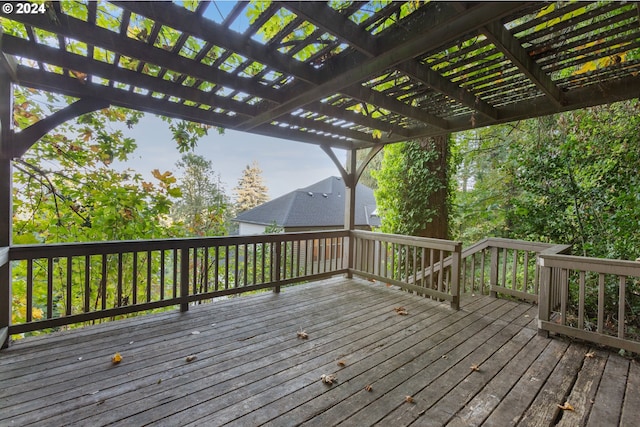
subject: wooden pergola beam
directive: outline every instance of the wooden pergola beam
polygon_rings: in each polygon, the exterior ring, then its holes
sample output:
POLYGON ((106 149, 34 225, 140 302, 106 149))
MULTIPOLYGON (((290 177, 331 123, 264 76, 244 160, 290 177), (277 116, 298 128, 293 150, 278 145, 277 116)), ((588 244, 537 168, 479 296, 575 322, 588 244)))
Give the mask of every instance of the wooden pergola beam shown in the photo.
POLYGON ((511 33, 499 22, 492 22, 479 29, 518 69, 542 91, 556 106, 561 107, 565 102, 563 93, 553 81, 529 55, 528 53, 511 33))
MULTIPOLYGON (((309 21, 340 38, 345 40, 364 55, 371 58, 380 53, 374 38, 359 27, 355 23, 333 9, 329 9, 316 2, 289 2, 282 5, 301 15, 309 21)), ((451 82, 433 70, 424 66, 414 59, 410 59, 403 63, 397 65, 396 68, 435 90, 480 113, 492 119, 497 119, 497 110, 465 89, 451 82)))
POLYGON ((492 22, 496 18, 496 14, 506 13, 520 7, 508 2, 502 3, 483 3, 473 7, 474 14, 458 14, 454 12, 443 17, 439 16, 432 17, 430 22, 425 22, 424 26, 429 30, 415 34, 406 34, 404 41, 390 49, 383 49, 380 55, 361 62, 356 66, 345 70, 333 71, 336 76, 302 94, 290 98, 276 107, 243 123, 237 130, 248 130, 263 123, 269 122, 280 116, 296 109, 308 103, 330 96, 358 83, 383 70, 388 69, 448 42, 463 34, 477 29, 492 22))
POLYGON ((82 41, 88 44, 115 52, 121 55, 167 68, 173 71, 249 93, 259 97, 277 102, 283 101, 281 92, 277 90, 255 83, 247 79, 237 79, 231 74, 184 57, 135 39, 92 25, 87 22, 62 14, 58 23, 53 22, 46 16, 42 14, 16 15, 22 22, 63 36, 82 41))

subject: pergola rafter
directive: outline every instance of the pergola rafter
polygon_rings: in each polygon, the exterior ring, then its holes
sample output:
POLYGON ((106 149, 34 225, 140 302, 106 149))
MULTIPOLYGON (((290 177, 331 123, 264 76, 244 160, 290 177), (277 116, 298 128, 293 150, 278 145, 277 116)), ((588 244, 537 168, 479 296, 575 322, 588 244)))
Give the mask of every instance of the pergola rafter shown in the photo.
POLYGON ((22 24, 20 32, 3 31, 1 64, 13 56, 19 64, 7 73, 13 83, 82 98, 98 98, 112 104, 201 123, 345 149, 358 149, 436 135, 634 97, 639 95, 640 45, 637 5, 620 3, 458 2, 401 2, 377 3, 273 2, 263 6, 240 2, 222 11, 216 2, 200 2, 192 7, 180 2, 117 2, 49 3, 47 13, 3 16, 4 23, 22 24), (111 20, 108 25, 100 21, 108 14, 111 20))

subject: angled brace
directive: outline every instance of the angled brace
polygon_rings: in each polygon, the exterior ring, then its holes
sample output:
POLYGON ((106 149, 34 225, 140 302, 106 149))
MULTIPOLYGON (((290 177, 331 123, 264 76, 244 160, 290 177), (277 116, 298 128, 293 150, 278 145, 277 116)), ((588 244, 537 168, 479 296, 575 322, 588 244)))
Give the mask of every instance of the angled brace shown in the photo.
POLYGON ((20 157, 43 136, 57 126, 71 119, 87 113, 108 107, 109 103, 105 100, 89 98, 83 98, 77 101, 30 126, 18 133, 14 133, 12 146, 11 157, 16 158, 20 157))

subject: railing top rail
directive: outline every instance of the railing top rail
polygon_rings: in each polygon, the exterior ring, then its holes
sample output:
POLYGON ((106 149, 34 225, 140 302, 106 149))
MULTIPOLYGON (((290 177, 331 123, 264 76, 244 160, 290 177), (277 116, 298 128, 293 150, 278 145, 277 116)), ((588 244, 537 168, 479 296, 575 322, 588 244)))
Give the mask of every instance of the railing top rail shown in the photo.
POLYGON ((182 249, 198 247, 211 247, 241 244, 266 243, 321 238, 345 237, 349 235, 348 230, 332 230, 328 231, 285 233, 238 236, 221 236, 186 238, 112 241, 102 242, 87 242, 17 245, 8 248, 8 255, 10 260, 19 260, 33 258, 54 256, 59 257, 85 255, 89 254, 94 255, 117 253, 140 252, 150 250, 161 250, 182 249))
POLYGON ((390 243, 407 244, 411 244, 415 246, 448 251, 457 252, 461 252, 462 243, 458 241, 452 241, 440 239, 392 234, 381 233, 357 230, 351 231, 351 235, 357 237, 388 242, 390 243))
POLYGON ((582 271, 587 271, 606 274, 611 274, 629 276, 636 276, 640 277, 640 262, 635 261, 585 257, 581 256, 554 254, 541 254, 538 258, 539 265, 543 267, 556 267, 582 271))
POLYGON ((487 241, 488 246, 492 246, 509 249, 526 250, 530 251, 541 252, 557 246, 568 246, 566 245, 558 245, 549 243, 535 242, 514 239, 498 238, 488 238, 487 241))

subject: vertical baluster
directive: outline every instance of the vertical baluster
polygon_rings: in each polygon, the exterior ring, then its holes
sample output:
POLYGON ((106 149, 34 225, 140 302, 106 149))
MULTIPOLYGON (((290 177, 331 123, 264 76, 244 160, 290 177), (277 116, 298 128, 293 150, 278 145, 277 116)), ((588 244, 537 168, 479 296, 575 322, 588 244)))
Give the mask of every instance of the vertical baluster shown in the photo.
POLYGON ((512 276, 511 283, 513 291, 518 289, 517 284, 517 266, 518 254, 518 250, 516 249, 517 250, 513 250, 512 271, 512 276))
MULTIPOLYGON (((178 249, 174 247, 173 252, 173 269, 172 273, 173 299, 177 298, 178 278, 178 249)), ((135 260, 135 256, 136 254, 134 252, 134 260, 135 260)), ((135 261, 134 262, 134 267, 137 262, 135 261)))
POLYGON ((523 292, 528 293, 529 293, 528 278, 529 256, 529 252, 525 250, 524 252, 523 269, 524 269, 523 276, 523 292))
POLYGON ((33 259, 27 259, 27 278, 26 301, 26 322, 32 322, 33 302, 33 259))
POLYGON ((470 290, 472 293, 476 291, 476 284, 475 280, 476 276, 476 255, 475 253, 471 255, 471 284, 470 282, 471 288, 470 290))
POLYGON ((504 247, 503 251, 502 268, 502 275, 501 280, 502 278, 501 286, 506 289, 506 271, 507 267, 508 249, 504 247))
POLYGON ((603 333, 604 316, 605 284, 605 276, 603 273, 599 273, 598 286, 598 307, 597 330, 598 333, 603 333))
POLYGON ((413 286, 417 285, 416 280, 417 282, 417 252, 418 248, 416 247, 412 247, 412 264, 413 286))
POLYGON ((149 249, 147 252, 146 261, 146 301, 149 302, 151 301, 152 287, 152 265, 151 261, 152 257, 152 253, 149 249))
POLYGON ((420 285, 421 287, 425 287, 426 281, 425 282, 426 266, 426 254, 427 248, 422 248, 421 253, 421 276, 420 285))
POLYGON ((202 279, 204 288, 203 292, 208 292, 209 290, 208 283, 209 285, 209 252, 210 248, 208 246, 204 246, 202 250, 203 250, 203 261, 202 270, 201 275, 202 273, 202 279))
POLYGON ((562 268, 560 271, 561 295, 560 294, 561 302, 561 325, 567 325, 566 318, 566 314, 568 295, 568 269, 562 268))
POLYGON ((165 263, 166 251, 161 249, 160 254, 160 299, 163 300, 165 299, 165 263))
POLYGON ((234 247, 234 288, 238 288, 239 282, 238 278, 239 266, 239 248, 238 244, 235 244, 234 247))
POLYGON ((584 330, 584 323, 585 299, 585 277, 586 273, 583 271, 579 271, 579 292, 578 315, 578 329, 584 330))
MULTIPOLYGON (((214 271, 214 290, 217 291, 219 290, 219 265, 220 251, 220 247, 216 245, 215 250, 214 271)), ((263 256, 264 258, 264 253, 263 256)))
POLYGON ((53 258, 49 257, 47 260, 47 318, 49 319, 53 317, 53 262, 53 258))
POLYGON ((479 289, 482 295, 486 294, 485 293, 485 262, 487 250, 483 249, 481 253, 481 257, 480 276, 480 282, 479 289))
POLYGON ((244 281, 243 279, 243 284, 245 287, 248 283, 248 272, 247 265, 249 265, 248 254, 248 245, 246 242, 243 246, 243 260, 244 258, 243 265, 243 275, 244 281))
POLYGON ((107 290, 107 254, 102 254, 102 277, 100 282, 101 304, 101 309, 105 311, 107 304, 106 305, 107 290))
MULTIPOLYGON (((133 275, 132 280, 133 278, 132 289, 132 304, 137 304, 138 277, 138 252, 134 252, 133 255, 133 275)), ((176 297, 175 292, 175 288, 174 291, 174 297, 176 297)))
POLYGON ((541 275, 540 268, 537 264, 537 261, 534 267, 534 294, 537 295, 539 294, 540 277, 541 275))
POLYGON ((123 289, 123 264, 122 259, 123 255, 122 252, 119 252, 117 258, 117 306, 120 307, 123 305, 122 293, 123 289))
POLYGON ((225 269, 224 284, 224 288, 225 290, 229 288, 229 247, 231 246, 225 246, 225 269))
POLYGON ((625 299, 626 287, 626 276, 620 275, 619 278, 619 287, 618 310, 618 338, 623 339, 625 335, 625 313, 626 303, 625 299))
POLYGON ((252 248, 252 268, 253 266, 252 282, 253 284, 257 284, 257 256, 257 243, 254 242, 252 248))
POLYGON ((439 265, 440 265, 438 277, 438 291, 442 292, 443 290, 443 286, 444 272, 443 267, 444 253, 441 249, 439 252, 439 265))
POLYGON ((72 278, 73 270, 73 259, 70 255, 67 258, 67 264, 66 287, 66 308, 65 315, 68 316, 72 314, 72 297, 73 293, 72 286, 73 282, 72 278))
POLYGON ((434 249, 430 248, 430 272, 429 276, 430 278, 429 283, 429 287, 430 289, 434 289, 434 283, 435 265, 434 267, 435 261, 435 254, 434 249))
POLYGON ((192 294, 195 294, 194 295, 199 293, 198 286, 198 254, 199 248, 194 246, 193 250, 192 271, 193 282, 192 283, 192 294))

